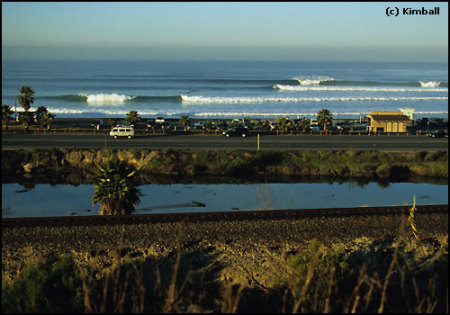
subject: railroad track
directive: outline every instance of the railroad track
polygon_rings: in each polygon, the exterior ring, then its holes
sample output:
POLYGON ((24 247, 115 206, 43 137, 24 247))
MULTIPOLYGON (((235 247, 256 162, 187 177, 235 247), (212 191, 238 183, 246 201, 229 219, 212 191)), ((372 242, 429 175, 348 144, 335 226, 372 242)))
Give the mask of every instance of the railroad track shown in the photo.
MULTIPOLYGON (((99 215, 83 216, 47 217, 23 218, 2 218, 2 228, 29 226, 58 226, 108 224, 139 224, 143 223, 186 222, 218 221, 231 220, 252 220, 277 219, 311 217, 336 217, 374 215, 384 215, 389 214, 393 215, 408 214, 411 206, 386 206, 382 207, 365 207, 343 208, 307 209, 283 210, 255 210, 224 212, 206 212, 163 214, 136 214, 116 216, 103 216, 99 215)), ((448 205, 424 205, 416 207, 417 214, 426 214, 443 212, 448 214, 448 205)))

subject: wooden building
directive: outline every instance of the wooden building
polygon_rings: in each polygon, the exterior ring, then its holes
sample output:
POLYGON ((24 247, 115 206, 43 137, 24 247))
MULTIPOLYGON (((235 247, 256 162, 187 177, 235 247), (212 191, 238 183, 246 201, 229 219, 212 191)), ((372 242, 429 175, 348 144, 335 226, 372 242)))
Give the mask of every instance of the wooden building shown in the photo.
POLYGON ((368 121, 368 125, 367 127, 369 132, 379 133, 382 132, 388 133, 393 132, 406 132, 406 127, 412 124, 412 121, 409 116, 405 115, 402 111, 374 111, 367 115, 368 121))

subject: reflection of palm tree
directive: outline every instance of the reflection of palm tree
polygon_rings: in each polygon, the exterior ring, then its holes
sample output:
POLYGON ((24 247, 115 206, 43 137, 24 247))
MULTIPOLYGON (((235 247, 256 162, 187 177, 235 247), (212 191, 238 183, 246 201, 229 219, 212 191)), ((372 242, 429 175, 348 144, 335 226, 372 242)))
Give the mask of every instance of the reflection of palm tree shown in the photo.
POLYGON ((97 183, 93 187, 99 188, 94 192, 93 199, 93 204, 101 203, 100 215, 121 215, 128 214, 135 210, 135 206, 139 203, 139 196, 142 196, 139 189, 135 188, 134 178, 136 170, 135 167, 130 165, 124 161, 120 161, 116 157, 103 163, 99 163, 95 172, 97 183))
POLYGON ((326 126, 332 123, 332 119, 331 112, 327 109, 321 109, 317 114, 317 119, 318 123, 324 126, 324 130, 326 130, 326 126))

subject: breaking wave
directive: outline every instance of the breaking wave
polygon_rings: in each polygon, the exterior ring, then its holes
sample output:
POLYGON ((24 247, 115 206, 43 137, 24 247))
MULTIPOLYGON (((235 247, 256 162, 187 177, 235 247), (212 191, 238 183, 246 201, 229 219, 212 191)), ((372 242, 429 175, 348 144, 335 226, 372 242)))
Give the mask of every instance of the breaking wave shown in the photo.
POLYGON ((306 78, 302 77, 296 77, 292 78, 292 80, 296 80, 298 81, 300 85, 318 85, 322 83, 323 82, 332 81, 336 80, 334 78, 325 76, 319 76, 315 77, 306 78))
POLYGON ((79 93, 81 94, 73 95, 47 96, 39 97, 39 99, 54 99, 67 101, 72 102, 87 102, 91 104, 121 104, 132 101, 132 102, 149 101, 155 100, 158 101, 170 100, 175 101, 181 101, 181 95, 169 96, 131 96, 116 94, 117 93, 109 94, 93 94, 79 93))
POLYGON ((358 91, 381 92, 431 92, 429 91, 436 92, 448 92, 448 88, 433 88, 429 89, 415 88, 399 88, 377 87, 350 87, 328 86, 313 86, 315 87, 297 86, 289 85, 275 84, 272 88, 284 91, 358 91))
POLYGON ((181 95, 181 99, 183 103, 225 103, 229 104, 238 103, 269 103, 284 102, 288 103, 293 102, 324 102, 333 101, 337 102, 342 101, 395 101, 418 100, 448 100, 448 97, 290 97, 220 97, 215 97, 193 96, 181 95))
POLYGON ((420 85, 423 87, 428 87, 426 88, 430 87, 432 88, 440 86, 441 82, 435 81, 431 81, 427 82, 419 81, 420 85))
POLYGON ((334 78, 328 77, 319 77, 313 78, 293 78, 289 81, 283 80, 275 81, 275 85, 300 86, 306 87, 309 86, 337 86, 366 87, 375 87, 379 86, 384 87, 416 87, 429 88, 444 87, 448 87, 448 82, 432 81, 427 82, 423 81, 397 82, 362 81, 348 80, 339 80, 334 78))
POLYGON ((86 101, 89 103, 101 104, 102 103, 122 103, 126 101, 131 100, 136 97, 134 97, 125 95, 120 95, 115 93, 113 94, 105 94, 102 93, 98 94, 92 94, 88 95, 84 94, 80 94, 80 96, 85 97, 86 97, 86 101))

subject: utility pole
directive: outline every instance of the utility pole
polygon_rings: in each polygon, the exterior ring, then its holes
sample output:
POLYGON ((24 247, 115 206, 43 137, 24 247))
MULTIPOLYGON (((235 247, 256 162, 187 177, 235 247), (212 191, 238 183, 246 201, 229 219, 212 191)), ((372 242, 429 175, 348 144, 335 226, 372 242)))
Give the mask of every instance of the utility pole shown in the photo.
POLYGON ((257 137, 257 151, 261 150, 260 149, 260 135, 258 132, 257 137))

